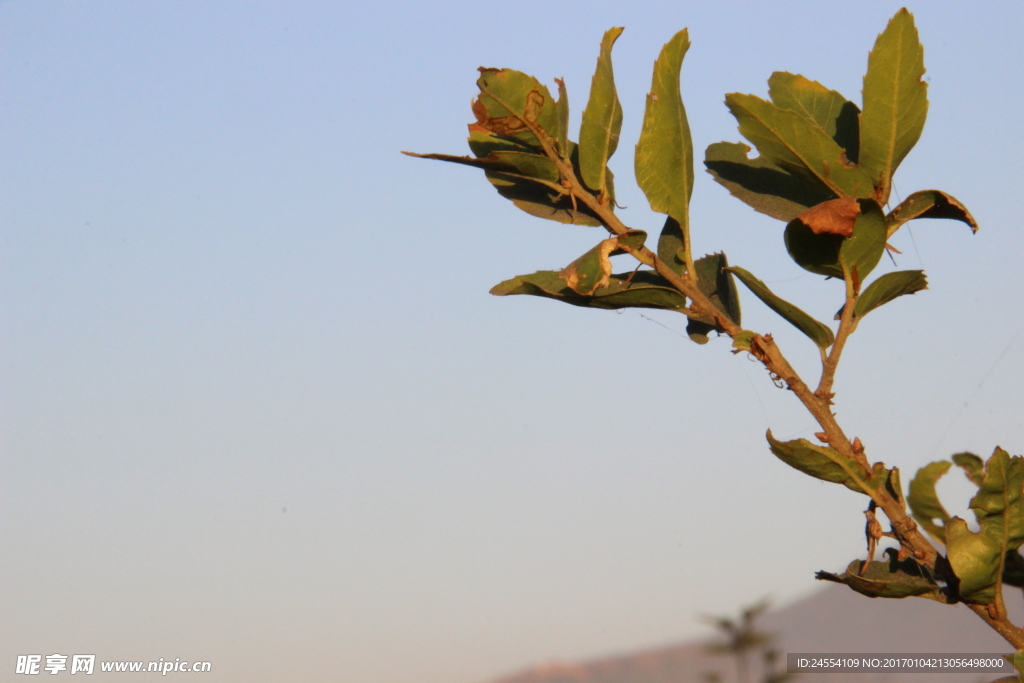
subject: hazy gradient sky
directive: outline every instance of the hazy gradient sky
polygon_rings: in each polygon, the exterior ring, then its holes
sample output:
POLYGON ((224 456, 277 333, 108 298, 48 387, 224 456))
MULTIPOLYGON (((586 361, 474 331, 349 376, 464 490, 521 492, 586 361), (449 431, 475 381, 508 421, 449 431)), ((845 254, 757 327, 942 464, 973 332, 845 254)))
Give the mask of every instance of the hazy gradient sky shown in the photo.
MULTIPOLYGON (((463 154, 477 65, 514 67, 543 79, 566 78, 577 127, 601 35, 610 25, 627 27, 615 48, 616 77, 625 112, 623 140, 612 163, 627 223, 656 233, 662 222, 632 183, 632 155, 654 57, 675 31, 688 25, 693 45, 684 65, 683 88, 696 146, 740 138, 722 100, 725 92, 765 93, 773 69, 804 73, 858 101, 867 53, 899 2, 417 2, 0 1, 0 655, 0 680, 12 679, 16 654, 93 653, 101 660, 209 659, 217 682, 475 683, 529 664, 653 646, 700 634, 699 613, 728 613, 767 594, 781 602, 814 589, 813 571, 840 569, 862 553, 863 499, 843 488, 805 478, 771 457, 762 436, 809 437, 814 425, 760 370, 721 339, 699 348, 681 336, 686 321, 676 314, 588 311, 528 297, 491 298, 489 287, 516 274, 564 266, 598 241, 598 231, 532 219, 499 197, 475 170, 402 157, 400 150, 463 154)), ((913 7, 926 51, 931 108, 924 136, 897 174, 897 193, 942 188, 965 202, 982 225, 978 235, 952 221, 919 221, 893 238, 901 268, 926 268, 932 289, 871 314, 850 343, 837 383, 839 419, 878 458, 906 472, 962 449, 1024 451, 1022 332, 1021 134, 1024 4, 932 1, 913 7)), ((783 253, 782 224, 748 210, 700 172, 693 200, 694 240, 701 252, 719 250, 824 320, 837 308, 842 286, 802 272, 783 253)), ((774 334, 801 371, 813 371, 817 352, 748 294, 744 326, 774 334)), ((967 493, 953 474, 943 491, 967 493)))

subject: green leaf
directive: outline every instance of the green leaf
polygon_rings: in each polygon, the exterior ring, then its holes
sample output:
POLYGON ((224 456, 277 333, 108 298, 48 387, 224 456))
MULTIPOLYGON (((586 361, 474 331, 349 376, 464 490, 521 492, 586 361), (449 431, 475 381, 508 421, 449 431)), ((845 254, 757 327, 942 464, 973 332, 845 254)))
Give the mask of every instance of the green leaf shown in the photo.
POLYGON ((936 490, 936 484, 939 478, 946 474, 952 465, 949 461, 935 461, 919 469, 914 478, 911 482, 907 499, 912 512, 912 516, 932 537, 945 544, 944 525, 949 521, 950 516, 938 498, 936 490), (936 518, 941 521, 941 525, 935 523, 936 518))
POLYGON ((1017 456, 1012 457, 1005 451, 998 447, 985 465, 985 475, 978 492, 971 501, 970 506, 976 513, 983 534, 1004 546, 1004 551, 1018 549, 1024 542, 1024 469, 1024 458, 1017 456))
MULTIPOLYGON (((553 161, 531 148, 510 139, 500 137, 478 124, 470 124, 469 146, 477 158, 442 154, 420 154, 402 152, 410 156, 445 161, 484 169, 486 177, 500 194, 511 201, 519 208, 532 215, 564 223, 592 226, 601 226, 600 222, 588 208, 581 204, 575 205, 559 184, 560 174, 553 161)), ((571 156, 575 153, 576 143, 567 141, 571 156)))
POLYGON ((604 35, 595 73, 592 80, 589 100, 582 117, 579 146, 579 162, 583 182, 593 191, 603 193, 606 187, 605 179, 607 163, 617 148, 623 117, 623 112, 616 93, 613 74, 611 55, 613 45, 624 29, 620 27, 609 29, 604 35))
POLYGON ((953 462, 964 470, 967 477, 971 482, 980 487, 984 478, 984 462, 982 458, 970 452, 963 452, 952 455, 953 462))
POLYGON ((831 448, 816 445, 804 439, 783 442, 775 439, 769 429, 767 437, 772 453, 788 465, 815 478, 834 483, 841 484, 858 493, 865 493, 866 478, 855 473, 859 466, 843 457, 839 452, 831 448))
POLYGON ((1018 680, 1024 683, 1024 648, 1012 656, 1012 662, 1017 674, 1018 680))
POLYGON ((886 218, 888 235, 890 236, 909 220, 921 218, 940 218, 958 220, 967 224, 973 232, 977 232, 978 226, 974 218, 962 203, 952 196, 937 190, 924 190, 912 194, 892 211, 886 218))
POLYGON ((877 265, 885 250, 886 238, 886 230, 885 217, 880 207, 874 200, 864 199, 859 201, 860 212, 855 221, 852 235, 843 242, 839 251, 840 263, 844 272, 844 278, 847 274, 854 279, 855 289, 859 290, 859 285, 877 265))
POLYGON ((443 154, 420 154, 408 152, 402 152, 409 156, 445 161, 480 168, 492 172, 520 175, 525 179, 534 180, 552 189, 558 189, 560 174, 554 163, 545 156, 513 141, 498 137, 477 124, 470 124, 468 143, 476 158, 443 154))
POLYGON ((927 279, 923 271, 917 270, 897 271, 882 275, 870 284, 863 292, 857 301, 854 311, 855 316, 859 318, 864 316, 869 312, 892 301, 900 296, 913 294, 927 288, 927 279))
POLYGON ((611 268, 610 255, 616 248, 617 244, 615 238, 609 238, 601 242, 560 272, 560 276, 569 288, 578 294, 589 294, 599 287, 604 287, 610 284, 611 268))
MULTIPOLYGON (((532 215, 563 223, 591 226, 601 226, 600 222, 584 204, 574 203, 557 185, 560 175, 557 168, 551 160, 514 141, 500 137, 478 124, 470 124, 469 145, 474 154, 484 163, 492 159, 518 171, 519 175, 506 172, 487 171, 486 176, 498 192, 522 210, 532 215)), ((577 150, 576 143, 567 141, 571 157, 577 150)))
POLYGON ((959 581, 959 591, 961 598, 968 602, 987 604, 994 602, 996 585, 999 575, 1002 553, 1001 545, 982 533, 970 532, 966 521, 958 517, 953 517, 945 525, 947 554, 950 565, 959 581))
POLYGON ((868 563, 858 560, 851 562, 844 573, 840 575, 819 571, 816 575, 817 579, 846 584, 855 591, 872 598, 879 597, 899 599, 912 596, 926 597, 942 601, 940 589, 934 580, 924 574, 920 566, 911 559, 898 561, 898 552, 890 547, 886 552, 889 561, 873 561, 868 563))
POLYGON ((648 234, 644 231, 632 230, 622 235, 605 239, 578 259, 561 271, 560 276, 569 288, 578 294, 589 295, 599 288, 608 286, 611 281, 611 265, 610 256, 626 253, 637 254, 642 248, 648 234))
POLYGON ((773 103, 780 108, 796 112, 819 127, 845 151, 847 159, 853 163, 857 163, 859 148, 859 108, 839 93, 801 75, 797 75, 786 72, 775 72, 769 79, 769 95, 773 103))
POLYGON ((647 198, 652 210, 669 215, 679 223, 684 237, 689 235, 689 219, 688 208, 693 186, 693 153, 691 136, 680 92, 680 78, 683 59, 690 45, 686 28, 676 34, 663 48, 654 66, 651 89, 647 97, 645 112, 641 133, 635 154, 635 173, 638 184, 647 198))
MULTIPOLYGON (((977 494, 972 498, 970 506, 978 519, 981 531, 974 533, 969 530, 966 522, 955 517, 946 524, 947 549, 950 563, 960 582, 960 594, 967 601, 990 605, 996 598, 1006 554, 1024 545, 1024 458, 1012 456, 998 447, 985 465, 984 475, 977 494)), ((973 466, 970 458, 960 458, 973 466)))
MULTIPOLYGON (((702 257, 695 262, 698 287, 716 307, 738 325, 741 321, 741 311, 738 292, 731 274, 728 270, 728 262, 724 253, 716 253, 702 257)), ((712 316, 690 316, 687 327, 687 333, 695 343, 704 344, 709 341, 708 335, 713 331, 722 332, 712 316)))
POLYGON ((678 311, 685 307, 686 299, 657 273, 647 270, 641 270, 634 273, 612 275, 607 286, 595 289, 591 296, 581 295, 569 288, 559 271, 541 271, 528 275, 518 276, 493 287, 490 293, 497 296, 518 295, 529 295, 555 299, 575 306, 605 309, 648 308, 678 311))
POLYGON ((473 111, 480 126, 500 137, 508 138, 537 151, 543 150, 545 143, 554 147, 563 136, 560 126, 560 111, 548 89, 533 77, 512 69, 481 68, 477 84, 481 94, 473 104, 473 111))
POLYGON ((834 335, 832 330, 797 307, 774 294, 763 282, 741 267, 730 267, 728 270, 737 276, 760 300, 806 335, 820 348, 826 348, 834 343, 834 335))
POLYGON ((873 190, 871 180, 863 170, 847 158, 845 152, 826 132, 811 121, 792 111, 782 109, 756 96, 733 93, 726 96, 726 104, 738 121, 741 134, 749 140, 768 161, 812 184, 832 192, 837 197, 869 197, 873 190))
POLYGON ((821 187, 820 183, 809 184, 800 178, 779 168, 762 156, 752 159, 747 158, 751 148, 741 143, 720 142, 707 146, 704 163, 708 172, 735 197, 746 203, 757 211, 783 221, 791 221, 809 208, 835 197, 833 193, 821 187))
POLYGON ((558 78, 554 79, 558 88, 558 98, 555 104, 557 116, 558 128, 557 144, 558 148, 558 154, 563 158, 569 158, 570 152, 570 147, 568 139, 569 119, 569 104, 567 90, 563 79, 558 78))
POLYGON ((876 196, 880 204, 888 203, 893 174, 903 159, 919 139, 924 126, 928 108, 927 85, 922 79, 924 72, 923 51, 912 16, 904 7, 891 19, 883 33, 879 35, 869 57, 863 90, 863 110, 860 117, 860 166, 872 179, 877 189, 876 196))

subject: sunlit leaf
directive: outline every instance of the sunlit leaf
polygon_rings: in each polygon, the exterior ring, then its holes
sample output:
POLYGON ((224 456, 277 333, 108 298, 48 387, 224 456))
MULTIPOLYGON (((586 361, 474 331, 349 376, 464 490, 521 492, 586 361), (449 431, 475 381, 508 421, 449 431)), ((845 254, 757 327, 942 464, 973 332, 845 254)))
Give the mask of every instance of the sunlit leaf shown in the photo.
POLYGON ((847 459, 834 449, 816 445, 804 439, 800 439, 782 442, 775 439, 769 429, 767 437, 772 453, 788 465, 815 478, 834 483, 841 484, 859 493, 866 493, 853 473, 859 465, 847 459))
POLYGON ((936 490, 936 484, 939 478, 946 474, 952 465, 949 461, 935 461, 919 469, 910 485, 907 500, 910 506, 913 518, 935 539, 944 543, 945 537, 944 525, 949 521, 950 516, 938 498, 936 490), (939 520, 942 524, 936 524, 935 520, 939 520))
POLYGON ((569 158, 570 151, 568 138, 569 120, 569 101, 566 87, 563 79, 557 78, 555 80, 558 90, 558 98, 555 103, 558 126, 558 134, 557 138, 558 154, 563 158, 569 158))
POLYGON ((583 113, 580 132, 579 163, 583 181, 592 191, 604 193, 607 162, 617 149, 623 114, 615 88, 611 58, 612 46, 622 32, 623 28, 612 28, 605 33, 591 86, 589 101, 583 113))
POLYGON ((686 29, 676 34, 663 48, 654 66, 651 89, 648 95, 642 128, 634 159, 637 182, 647 198, 652 210, 669 215, 679 223, 684 234, 689 234, 688 208, 693 186, 693 158, 692 141, 680 90, 680 76, 683 59, 690 45, 686 29))
POLYGON ((1015 549, 1024 544, 1024 465, 1024 459, 1019 456, 1012 456, 998 447, 985 465, 985 474, 978 492, 971 501, 970 508, 976 512, 982 533, 996 541, 1005 544, 1006 549, 1015 549))
POLYGON ((984 478, 984 460, 975 454, 968 452, 961 452, 953 455, 951 459, 955 464, 963 469, 967 477, 971 482, 980 487, 984 478))
POLYGON ((860 166, 871 178, 877 188, 877 200, 883 205, 888 202, 893 175, 903 159, 919 139, 924 126, 928 108, 927 85, 922 79, 925 72, 922 49, 912 15, 904 7, 891 19, 883 33, 879 35, 869 57, 863 88, 863 110, 860 117, 860 166))
POLYGON ((950 565, 959 581, 959 594, 966 601, 983 604, 991 604, 995 598, 995 587, 999 577, 1000 561, 1002 554, 1002 545, 981 533, 971 532, 966 521, 958 517, 953 517, 945 525, 947 555, 950 565))
POLYGON ((548 89, 533 77, 512 69, 481 68, 477 83, 481 94, 473 104, 473 111, 480 126, 498 136, 511 139, 535 150, 541 150, 545 147, 538 134, 549 144, 556 145, 563 135, 560 126, 560 111, 548 89))
POLYGON ((627 252, 635 252, 641 249, 647 236, 645 232, 636 230, 628 232, 621 236, 612 237, 604 240, 560 272, 560 276, 569 288, 578 294, 589 295, 597 289, 609 286, 611 282, 611 256, 627 252))
POLYGON ((749 140, 767 160, 809 183, 831 192, 836 197, 866 197, 871 195, 873 188, 870 177, 846 157, 845 151, 822 129, 796 112, 782 109, 756 96, 733 93, 726 96, 726 104, 738 121, 741 134, 749 140))
POLYGON ((972 498, 970 506, 978 519, 980 531, 976 533, 969 531, 966 522, 955 517, 946 523, 946 541, 949 561, 960 582, 960 594, 967 601, 988 604, 994 601, 999 582, 1001 565, 1007 553, 1020 547, 1024 542, 1024 458, 1011 455, 998 447, 985 464, 984 474, 977 494, 972 498))
POLYGON ((840 264, 846 274, 850 274, 856 283, 862 283, 879 262, 885 250, 886 238, 885 216, 876 202, 870 199, 859 200, 861 210, 855 221, 852 235, 843 241, 839 251, 840 264))
POLYGON ((784 72, 775 72, 769 79, 769 95, 773 103, 780 108, 789 110, 800 114, 823 130, 845 151, 846 157, 851 163, 857 163, 859 148, 859 108, 839 93, 801 75, 784 72))

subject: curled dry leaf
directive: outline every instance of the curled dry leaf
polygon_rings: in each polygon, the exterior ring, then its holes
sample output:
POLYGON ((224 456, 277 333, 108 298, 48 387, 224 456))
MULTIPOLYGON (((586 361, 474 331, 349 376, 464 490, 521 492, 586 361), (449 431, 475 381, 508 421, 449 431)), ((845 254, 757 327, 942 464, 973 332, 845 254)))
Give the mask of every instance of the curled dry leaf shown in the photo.
POLYGON ((814 234, 833 234, 845 237, 852 236, 855 221, 860 212, 860 207, 856 198, 850 197, 844 197, 823 202, 809 209, 796 218, 809 227, 814 234))
POLYGON ((578 294, 591 294, 595 289, 609 285, 612 267, 609 258, 618 247, 618 238, 614 237, 602 241, 592 250, 567 266, 559 273, 559 277, 566 281, 566 285, 578 294))
POLYGON ((544 102, 544 96, 535 90, 528 94, 525 115, 526 121, 515 115, 500 117, 490 117, 486 107, 478 98, 472 104, 472 109, 479 125, 486 130, 503 137, 512 137, 529 129, 526 122, 534 123, 538 113, 544 102))

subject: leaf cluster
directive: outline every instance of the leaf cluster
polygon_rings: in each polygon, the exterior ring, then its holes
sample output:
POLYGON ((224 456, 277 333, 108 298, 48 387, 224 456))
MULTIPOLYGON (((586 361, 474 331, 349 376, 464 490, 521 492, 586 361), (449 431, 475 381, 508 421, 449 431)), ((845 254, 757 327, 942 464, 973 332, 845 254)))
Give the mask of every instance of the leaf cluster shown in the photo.
POLYGON ((819 572, 818 578, 840 582, 869 597, 919 597, 967 604, 1019 649, 1024 647, 1024 633, 1007 621, 1001 585, 1024 585, 1024 559, 1017 550, 1024 542, 1024 460, 998 449, 987 462, 967 453, 921 468, 904 497, 898 468, 868 460, 863 443, 847 437, 834 418, 832 385, 845 344, 868 312, 928 287, 923 270, 896 270, 869 280, 899 227, 913 219, 952 219, 979 228, 967 208, 948 192, 930 189, 913 192, 893 208, 890 203, 895 172, 922 135, 928 109, 923 51, 912 15, 903 8, 892 17, 870 51, 860 104, 802 75, 775 71, 768 80, 768 99, 741 93, 726 94, 725 103, 747 143, 718 142, 705 149, 704 166, 714 180, 756 211, 784 222, 780 237, 790 258, 803 270, 844 283, 843 299, 831 326, 773 292, 763 280, 717 251, 698 258, 692 243, 689 206, 694 186, 694 152, 680 85, 682 65, 691 44, 687 30, 679 31, 663 46, 655 63, 634 158, 634 175, 652 210, 665 217, 656 245, 649 245, 648 233, 625 225, 615 211, 615 177, 609 164, 619 145, 624 115, 615 85, 611 51, 624 29, 610 28, 602 39, 577 142, 570 138, 568 93, 564 81, 556 79, 557 97, 533 76, 510 69, 480 67, 468 138, 471 155, 417 154, 411 155, 479 168, 498 193, 529 214, 560 223, 604 228, 606 232, 593 247, 564 267, 515 276, 494 286, 492 295, 530 295, 596 309, 651 308, 684 314, 690 339, 703 345, 714 331, 732 337, 734 352, 745 351, 762 364, 778 387, 792 390, 821 427, 816 444, 806 439, 780 441, 767 432, 769 448, 781 461, 816 479, 842 485, 869 498, 866 529, 868 558, 852 562, 842 574, 819 572), (767 307, 806 336, 819 350, 823 367, 817 389, 810 389, 787 361, 770 335, 742 329, 737 280, 767 307), (935 494, 935 483, 956 463, 980 489, 971 502, 979 529, 948 515, 935 494), (885 536, 900 543, 882 562, 873 560, 877 544, 885 536), (630 255, 637 265, 616 273, 613 258, 630 255), (890 531, 884 531, 875 514, 880 508, 890 522, 890 531), (921 530, 947 548, 941 556, 921 530))

